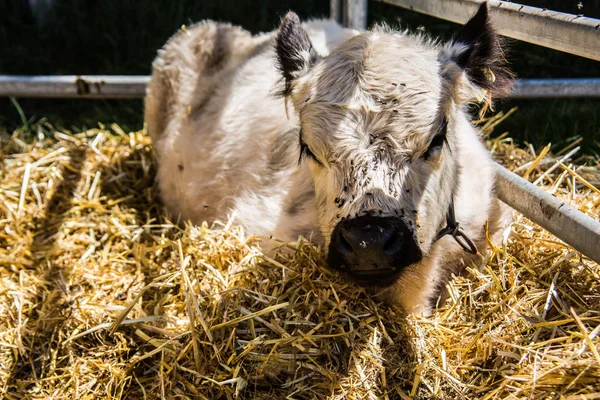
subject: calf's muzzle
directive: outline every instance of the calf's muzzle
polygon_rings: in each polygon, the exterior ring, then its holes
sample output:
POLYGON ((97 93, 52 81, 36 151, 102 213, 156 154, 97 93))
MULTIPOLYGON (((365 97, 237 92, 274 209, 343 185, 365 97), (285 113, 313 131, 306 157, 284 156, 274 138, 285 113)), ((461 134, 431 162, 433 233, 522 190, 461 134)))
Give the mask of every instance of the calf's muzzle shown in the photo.
POLYGON ((332 232, 328 255, 328 263, 331 268, 344 272, 357 283, 366 286, 386 287, 394 283, 404 268, 421 260, 422 254, 410 230, 400 218, 390 217, 378 217, 370 215, 344 220, 338 223, 332 232))

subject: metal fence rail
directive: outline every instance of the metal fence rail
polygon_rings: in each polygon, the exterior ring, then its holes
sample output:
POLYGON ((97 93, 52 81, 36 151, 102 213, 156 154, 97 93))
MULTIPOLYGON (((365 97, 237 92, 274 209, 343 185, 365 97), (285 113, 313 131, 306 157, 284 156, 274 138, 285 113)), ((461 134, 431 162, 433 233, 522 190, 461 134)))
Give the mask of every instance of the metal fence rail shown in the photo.
MULTIPOLYGON (((591 18, 532 7, 506 1, 488 0, 494 25, 502 35, 584 57, 600 61, 600 20, 591 18)), ((476 12, 478 7, 485 0, 376 0, 454 22, 463 24, 476 12)))
POLYGON ((600 264, 600 222, 588 217, 584 214, 517 175, 496 163, 496 191, 499 199, 558 237, 596 262, 600 264))
MULTIPOLYGON (((87 98, 92 99, 107 98, 140 98, 144 96, 149 76, 4 76, 0 75, 0 97, 12 96, 22 98, 87 98)), ((594 97, 600 98, 600 78, 586 78, 584 79, 527 79, 518 81, 510 97, 514 99, 555 98, 594 97)))
POLYGON ((72 75, 54 76, 22 76, 0 75, 0 97, 7 96, 37 98, 90 98, 94 99, 105 98, 139 98, 145 96, 145 89, 149 81, 150 76, 115 76, 76 76, 72 75))
POLYGON ((600 98, 600 78, 582 78, 578 79, 524 79, 517 81, 509 97, 512 99, 528 99, 551 98, 576 98, 581 97, 596 98, 600 98))

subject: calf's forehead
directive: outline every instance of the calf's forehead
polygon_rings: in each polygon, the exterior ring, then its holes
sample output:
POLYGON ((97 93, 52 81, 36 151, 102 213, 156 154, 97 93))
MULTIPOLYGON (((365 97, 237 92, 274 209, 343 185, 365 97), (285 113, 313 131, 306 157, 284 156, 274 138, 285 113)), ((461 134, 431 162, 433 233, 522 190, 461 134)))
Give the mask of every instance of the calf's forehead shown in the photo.
POLYGON ((348 103, 354 100, 360 100, 360 92, 366 94, 422 100, 428 97, 435 98, 439 94, 441 87, 440 67, 437 48, 419 37, 394 33, 384 33, 374 31, 353 37, 334 49, 331 54, 316 66, 315 71, 309 79, 309 85, 313 86, 314 100, 338 103, 348 103))
POLYGON ((300 109, 303 102, 336 104, 357 110, 363 109, 374 110, 387 109, 398 113, 405 118, 431 119, 439 108, 442 95, 442 81, 437 47, 417 37, 394 33, 385 33, 375 31, 356 36, 341 44, 327 57, 315 66, 313 73, 309 74, 301 85, 300 109))
POLYGON ((330 135, 332 126, 340 128, 355 125, 360 130, 354 133, 359 136, 376 133, 389 134, 401 140, 417 135, 427 135, 440 117, 442 93, 442 79, 440 75, 440 64, 436 47, 416 37, 388 33, 370 32, 353 38, 342 44, 317 65, 306 81, 303 98, 299 99, 301 116, 313 121, 322 128, 327 127, 329 131, 320 133, 330 135), (345 115, 351 123, 339 124, 345 115))

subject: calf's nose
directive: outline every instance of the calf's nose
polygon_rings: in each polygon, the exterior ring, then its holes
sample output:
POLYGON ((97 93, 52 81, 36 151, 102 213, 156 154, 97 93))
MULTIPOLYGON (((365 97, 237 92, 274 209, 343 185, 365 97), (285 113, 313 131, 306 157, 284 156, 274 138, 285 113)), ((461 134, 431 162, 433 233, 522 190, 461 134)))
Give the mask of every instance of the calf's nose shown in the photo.
POLYGON ((356 218, 342 221, 335 227, 331 237, 328 256, 328 263, 332 268, 341 270, 349 274, 357 283, 367 285, 385 286, 393 284, 405 266, 418 262, 422 257, 421 252, 410 231, 401 219, 392 217, 361 216, 356 218))
POLYGON ((342 250, 350 262, 349 269, 362 270, 378 269, 386 258, 393 255, 402 249, 402 234, 397 232, 392 224, 382 218, 375 219, 373 218, 358 218, 342 222, 339 234, 341 237, 339 239, 342 250))

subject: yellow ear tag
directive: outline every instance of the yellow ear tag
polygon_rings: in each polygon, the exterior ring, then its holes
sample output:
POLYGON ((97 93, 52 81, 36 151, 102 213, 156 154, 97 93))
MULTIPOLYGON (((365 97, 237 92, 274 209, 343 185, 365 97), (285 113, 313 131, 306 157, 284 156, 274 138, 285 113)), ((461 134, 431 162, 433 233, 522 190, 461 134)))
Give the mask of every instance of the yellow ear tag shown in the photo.
POLYGON ((490 68, 485 68, 483 71, 487 79, 492 83, 494 83, 496 80, 495 74, 493 72, 490 68))
MULTIPOLYGON (((496 80, 495 74, 493 72, 490 68, 483 68, 482 72, 485 75, 486 79, 492 83, 494 83, 496 80)), ((489 94, 487 89, 482 88, 480 93, 477 98, 477 99, 479 103, 490 100, 488 98, 489 94)))

